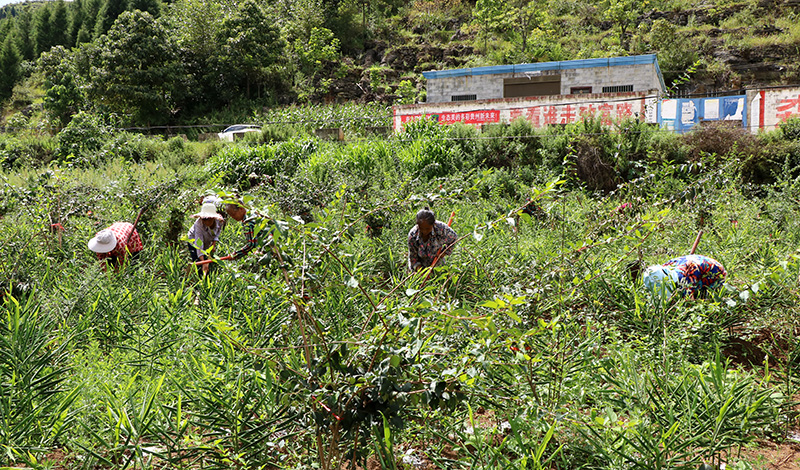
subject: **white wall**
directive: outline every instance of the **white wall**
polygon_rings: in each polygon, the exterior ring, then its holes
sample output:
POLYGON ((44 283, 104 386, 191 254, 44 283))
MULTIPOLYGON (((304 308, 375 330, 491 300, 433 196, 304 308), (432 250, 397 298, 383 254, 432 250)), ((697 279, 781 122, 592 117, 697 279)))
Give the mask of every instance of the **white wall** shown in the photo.
POLYGON ((636 117, 644 121, 648 104, 655 105, 656 89, 649 93, 641 92, 609 94, 595 94, 525 98, 494 99, 477 101, 437 103, 395 106, 393 124, 395 131, 401 130, 404 123, 426 116, 435 116, 440 123, 463 122, 474 125, 502 122, 508 123, 519 117, 527 119, 537 128, 543 127, 549 124, 565 124, 579 121, 583 115, 587 114, 599 117, 609 126, 613 120, 630 117, 636 117))
POLYGON ((760 90, 748 90, 746 94, 747 98, 748 126, 751 132, 755 133, 775 130, 782 122, 791 117, 800 116, 800 87, 781 88, 760 90))

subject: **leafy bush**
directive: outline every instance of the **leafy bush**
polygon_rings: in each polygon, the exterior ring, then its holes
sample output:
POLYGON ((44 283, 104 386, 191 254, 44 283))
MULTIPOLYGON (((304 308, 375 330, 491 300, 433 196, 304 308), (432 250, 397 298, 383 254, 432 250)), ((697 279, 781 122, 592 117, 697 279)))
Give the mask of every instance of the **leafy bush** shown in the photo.
POLYGON ((405 144, 398 150, 398 157, 405 166, 407 170, 415 176, 427 179, 448 174, 460 167, 461 162, 456 159, 456 154, 448 139, 448 128, 428 119, 422 119, 406 124, 403 132, 396 136, 396 140, 405 144))
POLYGON ((523 118, 519 118, 507 125, 502 124, 485 126, 481 134, 482 139, 478 140, 477 147, 470 163, 475 166, 485 166, 495 168, 506 168, 522 166, 536 166, 540 163, 538 152, 540 144, 531 123, 523 118))
POLYGON ((800 117, 792 117, 787 120, 781 124, 779 128, 782 137, 787 140, 800 140, 800 117))
POLYGON ((718 160, 723 161, 735 155, 741 155, 747 157, 758 152, 756 137, 744 129, 723 121, 706 123, 686 134, 684 138, 686 142, 692 150, 689 158, 694 161, 698 161, 705 155, 713 156, 718 160))
POLYGON ((63 161, 68 161, 76 163, 80 166, 88 166, 94 162, 95 153, 100 150, 112 134, 110 127, 106 125, 102 118, 96 115, 83 112, 80 112, 74 116, 67 126, 58 133, 56 137, 59 146, 58 151, 58 158, 63 161))
POLYGON ((56 140, 48 136, 26 136, 21 134, 18 136, 10 136, 0 135, 0 165, 3 169, 8 170, 17 169, 25 167, 37 167, 48 164, 57 155, 58 145, 56 140))
POLYGON ((204 171, 211 176, 216 177, 226 184, 230 184, 245 188, 262 183, 265 177, 271 178, 279 174, 289 175, 293 174, 298 163, 305 157, 314 152, 316 145, 313 140, 302 141, 298 140, 268 145, 245 146, 239 145, 231 145, 224 148, 208 160, 204 167, 204 171))

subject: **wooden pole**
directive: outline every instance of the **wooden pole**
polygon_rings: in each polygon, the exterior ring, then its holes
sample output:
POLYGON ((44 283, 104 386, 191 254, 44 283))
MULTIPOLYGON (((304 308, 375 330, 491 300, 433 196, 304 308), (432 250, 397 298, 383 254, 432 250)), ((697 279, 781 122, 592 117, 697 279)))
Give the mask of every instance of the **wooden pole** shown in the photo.
POLYGON ((217 258, 213 258, 195 262, 193 264, 199 266, 222 260, 229 260, 233 258, 230 256, 223 256, 225 257, 217 258))
POLYGON ((125 242, 126 247, 131 238, 133 233, 134 232, 139 221, 141 216, 147 207, 145 206, 140 209, 140 210, 135 220, 132 225, 132 229, 127 236, 125 242))
POLYGON ((703 232, 701 229, 698 233, 690 252, 690 254, 694 254, 697 248, 703 233, 703 232))

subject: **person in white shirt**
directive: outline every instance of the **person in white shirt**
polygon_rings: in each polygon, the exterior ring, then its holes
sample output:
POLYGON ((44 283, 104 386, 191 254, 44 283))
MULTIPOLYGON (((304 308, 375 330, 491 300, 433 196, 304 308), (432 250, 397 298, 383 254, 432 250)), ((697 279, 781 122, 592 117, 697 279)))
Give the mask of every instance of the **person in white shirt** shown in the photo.
MULTIPOLYGON (((204 202, 200 212, 191 216, 197 219, 187 233, 188 245, 191 260, 194 262, 207 260, 210 253, 218 242, 223 223, 223 217, 217 213, 216 206, 213 202, 204 202)), ((209 272, 210 263, 206 263, 201 266, 205 275, 209 272)))

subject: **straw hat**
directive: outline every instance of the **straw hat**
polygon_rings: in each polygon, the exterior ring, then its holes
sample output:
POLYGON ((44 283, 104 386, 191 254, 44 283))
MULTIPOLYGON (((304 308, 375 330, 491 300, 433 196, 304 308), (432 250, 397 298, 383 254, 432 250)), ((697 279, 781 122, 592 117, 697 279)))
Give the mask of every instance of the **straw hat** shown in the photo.
POLYGON ((202 206, 200 212, 191 216, 195 218, 213 218, 221 221, 224 218, 219 214, 217 212, 216 205, 212 202, 205 202, 202 206))
POLYGON ((98 231, 94 238, 90 239, 88 243, 88 248, 97 253, 107 253, 113 250, 117 244, 117 239, 112 230, 108 229, 98 231))

